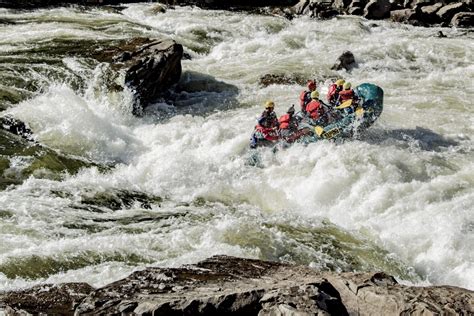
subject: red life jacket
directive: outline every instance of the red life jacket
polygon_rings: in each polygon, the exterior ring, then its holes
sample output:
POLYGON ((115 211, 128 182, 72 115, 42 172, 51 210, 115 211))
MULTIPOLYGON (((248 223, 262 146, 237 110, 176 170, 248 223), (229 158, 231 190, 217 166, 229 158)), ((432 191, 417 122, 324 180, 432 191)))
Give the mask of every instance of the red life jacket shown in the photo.
POLYGON ((319 101, 317 100, 312 100, 311 102, 307 104, 306 109, 308 113, 312 119, 319 119, 320 115, 320 111, 321 105, 319 101))
POLYGON ((288 129, 290 125, 290 115, 288 114, 284 114, 286 115, 282 115, 279 119, 279 128, 282 129, 288 129))
POLYGON ((306 108, 308 103, 311 101, 311 96, 310 98, 311 91, 305 91, 307 90, 300 92, 300 98, 299 96, 301 109, 304 112, 306 112, 306 108))
POLYGON ((332 84, 329 88, 329 90, 327 94, 327 100, 330 102, 334 100, 332 99, 335 99, 337 91, 337 86, 336 84, 332 84))
POLYGON ((339 92, 340 102, 340 103, 344 103, 343 102, 354 98, 354 91, 351 89, 347 90, 343 90, 339 92))

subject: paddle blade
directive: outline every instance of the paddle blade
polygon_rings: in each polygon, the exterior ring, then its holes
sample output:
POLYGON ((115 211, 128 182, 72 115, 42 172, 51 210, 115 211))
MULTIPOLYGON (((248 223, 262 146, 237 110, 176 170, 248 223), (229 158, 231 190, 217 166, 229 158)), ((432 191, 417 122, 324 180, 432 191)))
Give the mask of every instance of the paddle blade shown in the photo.
POLYGON ((340 104, 340 105, 334 108, 338 109, 343 109, 351 106, 353 101, 352 99, 348 100, 347 100, 340 104))
POLYGON ((315 133, 319 136, 322 136, 320 135, 324 132, 324 128, 320 126, 315 126, 314 129, 315 133))

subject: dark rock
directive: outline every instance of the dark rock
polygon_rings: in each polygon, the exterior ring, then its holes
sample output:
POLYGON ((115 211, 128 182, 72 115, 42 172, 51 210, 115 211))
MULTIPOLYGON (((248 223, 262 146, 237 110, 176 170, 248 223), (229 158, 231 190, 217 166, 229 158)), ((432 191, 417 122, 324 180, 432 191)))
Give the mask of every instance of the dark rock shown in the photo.
POLYGON ((335 9, 332 7, 333 3, 333 0, 311 0, 308 6, 304 9, 303 13, 315 18, 326 19, 336 16, 336 15, 340 13, 335 9))
MULTIPOLYGON (((183 46, 171 40, 158 40, 147 45, 135 53, 132 60, 128 62, 125 78, 125 84, 135 92, 141 106, 144 107, 150 102, 158 98, 160 94, 169 88, 174 84, 178 82, 182 71, 181 64, 181 60, 183 53, 183 46)), ((140 109, 135 108, 135 113, 139 113, 140 109)))
POLYGON ((293 6, 297 4, 299 0, 262 0, 258 1, 250 0, 229 0, 225 1, 219 0, 164 0, 163 3, 171 5, 194 5, 202 8, 209 9, 246 9, 259 7, 272 6, 293 6))
POLYGON ((349 6, 352 2, 352 0, 335 0, 333 4, 333 7, 340 10, 344 9, 349 7, 349 6))
POLYGON ((286 84, 288 85, 293 84, 297 84, 302 85, 306 83, 306 80, 304 76, 299 74, 288 75, 282 74, 265 74, 264 76, 260 77, 259 84, 264 87, 274 84, 286 84))
POLYGON ((392 21, 397 22, 407 22, 416 19, 417 14, 416 16, 415 10, 411 9, 404 9, 400 10, 395 10, 390 12, 390 17, 392 21))
POLYGON ((474 13, 472 12, 462 12, 455 14, 452 20, 451 21, 451 25, 457 27, 461 27, 465 28, 472 27, 474 26, 474 13))
POLYGON ((338 70, 345 69, 345 70, 349 71, 356 66, 355 59, 353 53, 349 51, 344 51, 343 54, 338 57, 338 62, 330 69, 334 70, 338 70))
POLYGON ((444 6, 436 12, 441 21, 447 22, 451 21, 455 14, 462 12, 464 12, 467 8, 466 4, 464 3, 456 2, 458 3, 447 4, 449 5, 444 6))
POLYGON ((368 19, 381 19, 388 18, 390 15, 391 4, 390 4, 389 0, 372 0, 365 6, 364 13, 364 17, 368 19))
POLYGON ((448 286, 412 287, 398 284, 393 277, 381 272, 377 273, 343 273, 319 272, 307 267, 223 256, 216 256, 194 265, 177 268, 149 268, 133 273, 128 277, 93 291, 91 287, 84 285, 72 291, 56 290, 70 288, 71 284, 43 287, 40 292, 37 288, 7 293, 0 295, 0 306, 12 314, 24 311, 37 314, 90 315, 131 314, 146 315, 370 315, 432 315, 433 313, 443 315, 469 315, 474 313, 474 292, 464 289, 448 286), (73 302, 80 302, 73 308, 73 302))
POLYGON ((431 24, 439 23, 440 22, 440 18, 439 17, 436 13, 443 5, 441 3, 437 3, 437 4, 419 7, 415 7, 415 9, 418 13, 419 18, 418 18, 420 22, 431 24))
MULTIPOLYGON (((79 302, 93 291, 93 287, 85 283, 64 283, 66 284, 53 285, 49 284, 36 286, 30 289, 10 292, 3 294, 0 293, 0 302, 10 307, 13 312, 12 315, 17 314, 14 312, 23 311, 29 313, 36 314, 39 312, 51 315, 74 315, 74 309, 79 302)), ((23 313, 17 313, 23 315, 23 313)))
POLYGON ((119 0, 0 0, 0 7, 8 8, 21 9, 31 9, 43 7, 56 6, 71 4, 101 6, 107 5, 107 6, 120 4, 124 2, 131 3, 142 2, 142 0, 129 0, 125 1, 119 0))
POLYGON ((348 14, 353 15, 363 15, 363 8, 357 7, 350 7, 348 11, 348 14))
MULTIPOLYGON (((99 51, 95 51, 91 56, 100 61, 111 63, 113 69, 120 73, 125 73, 122 85, 129 87, 135 95, 134 114, 141 114, 142 110, 151 102, 158 98, 173 85, 179 81, 182 71, 181 64, 181 60, 183 56, 183 47, 172 40, 151 40, 147 38, 137 38, 120 43, 115 47, 99 51)), ((115 83, 117 80, 109 80, 115 83)))
POLYGON ((442 31, 438 31, 437 36, 439 38, 446 38, 447 37, 442 31))
POLYGON ((300 0, 293 8, 294 12, 299 15, 305 14, 305 9, 308 8, 310 0, 300 0))
POLYGON ((2 116, 4 117, 0 117, 0 129, 2 129, 11 133, 19 136, 30 141, 33 140, 33 133, 29 126, 23 122, 13 117, 9 116, 2 116))

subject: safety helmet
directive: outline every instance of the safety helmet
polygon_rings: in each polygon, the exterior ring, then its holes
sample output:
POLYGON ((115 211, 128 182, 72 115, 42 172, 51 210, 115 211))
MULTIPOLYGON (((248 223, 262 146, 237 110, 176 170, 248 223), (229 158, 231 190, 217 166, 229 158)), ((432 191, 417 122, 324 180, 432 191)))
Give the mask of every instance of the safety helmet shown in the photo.
POLYGON ((345 81, 344 79, 339 79, 335 81, 336 86, 340 86, 344 85, 345 81))
POLYGON ((311 94, 311 98, 314 99, 318 99, 319 97, 319 92, 317 91, 313 91, 311 94))
POLYGON ((269 100, 270 101, 266 101, 264 107, 265 105, 265 109, 270 108, 272 108, 273 109, 275 105, 274 102, 269 100))
POLYGON ((316 82, 313 80, 308 80, 307 83, 307 88, 312 91, 316 89, 316 82))
POLYGON ((351 83, 349 82, 345 82, 343 86, 343 89, 346 90, 350 89, 351 87, 351 83))

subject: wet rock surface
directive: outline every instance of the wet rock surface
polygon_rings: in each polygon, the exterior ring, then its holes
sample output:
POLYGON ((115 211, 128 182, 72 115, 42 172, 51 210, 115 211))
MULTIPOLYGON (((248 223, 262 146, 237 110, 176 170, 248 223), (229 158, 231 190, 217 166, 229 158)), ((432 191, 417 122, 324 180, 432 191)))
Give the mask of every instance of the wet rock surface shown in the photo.
POLYGON ((91 56, 101 62, 108 62, 116 72, 123 74, 122 78, 109 81, 116 83, 120 86, 126 86, 130 88, 134 94, 136 101, 134 105, 134 114, 140 114, 142 110, 151 102, 157 99, 168 89, 179 81, 182 72, 181 61, 183 54, 183 46, 170 39, 158 39, 137 38, 120 43, 116 46, 102 50, 96 51, 91 56))
POLYGON ((150 268, 132 273, 129 277, 95 290, 86 284, 78 283, 38 286, 31 289, 0 294, 0 310, 9 315, 23 312, 71 315, 76 314, 87 315, 128 313, 158 315, 315 315, 388 315, 413 314, 421 315, 448 314, 474 314, 474 292, 450 286, 413 287, 401 285, 392 277, 383 273, 347 273, 339 274, 327 272, 319 272, 308 267, 288 265, 272 262, 223 256, 215 256, 197 264, 175 268, 150 268))

